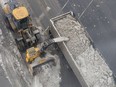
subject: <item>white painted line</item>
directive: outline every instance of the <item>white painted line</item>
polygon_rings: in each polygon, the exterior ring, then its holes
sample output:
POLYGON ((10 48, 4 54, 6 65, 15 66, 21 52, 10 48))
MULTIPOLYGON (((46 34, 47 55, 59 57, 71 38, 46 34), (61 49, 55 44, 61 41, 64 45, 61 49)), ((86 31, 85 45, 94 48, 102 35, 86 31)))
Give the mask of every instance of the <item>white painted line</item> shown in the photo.
POLYGON ((79 20, 81 18, 86 11, 90 6, 94 0, 91 0, 91 1, 85 9, 81 14, 79 17, 79 20))
POLYGON ((70 0, 67 0, 67 1, 62 8, 61 11, 65 8, 69 1, 70 0))

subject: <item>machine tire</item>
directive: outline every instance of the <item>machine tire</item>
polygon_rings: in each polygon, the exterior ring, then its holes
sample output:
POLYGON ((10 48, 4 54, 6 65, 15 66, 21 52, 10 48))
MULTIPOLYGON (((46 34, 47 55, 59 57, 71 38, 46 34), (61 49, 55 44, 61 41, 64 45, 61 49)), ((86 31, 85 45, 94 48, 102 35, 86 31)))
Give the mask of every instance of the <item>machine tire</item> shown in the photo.
POLYGON ((25 46, 23 40, 20 41, 16 40, 17 46, 19 50, 20 52, 21 50, 21 52, 25 50, 25 46))
POLYGON ((12 31, 14 31, 11 26, 9 22, 7 17, 4 17, 5 21, 6 27, 12 31))
POLYGON ((20 51, 24 51, 25 50, 25 46, 23 42, 24 41, 21 41, 17 44, 19 45, 19 49, 20 51))
POLYGON ((48 31, 50 38, 54 38, 51 31, 49 29, 49 33, 48 31))
POLYGON ((35 35, 37 39, 38 42, 40 39, 40 34, 39 33, 35 35))
MULTIPOLYGON (((8 29, 13 32, 15 32, 15 29, 13 29, 9 21, 7 16, 4 16, 4 18, 5 24, 8 29)), ((17 29, 16 28, 16 30, 17 30, 17 29)))

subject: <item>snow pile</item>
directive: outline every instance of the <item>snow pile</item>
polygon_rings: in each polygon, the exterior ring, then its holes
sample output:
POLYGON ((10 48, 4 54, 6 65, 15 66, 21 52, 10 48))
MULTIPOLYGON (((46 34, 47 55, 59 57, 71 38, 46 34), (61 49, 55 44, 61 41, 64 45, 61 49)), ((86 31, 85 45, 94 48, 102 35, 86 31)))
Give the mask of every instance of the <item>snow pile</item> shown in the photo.
POLYGON ((55 21, 55 25, 61 35, 61 36, 65 36, 70 38, 70 39, 66 44, 70 52, 73 56, 75 61, 76 61, 77 65, 82 77, 83 77, 85 81, 88 86, 89 87, 114 87, 115 83, 114 84, 114 80, 112 76, 112 72, 108 66, 103 59, 99 52, 94 48, 93 47, 91 44, 91 42, 88 37, 86 32, 85 32, 84 28, 82 28, 79 22, 76 22, 76 21, 72 16, 68 15, 66 17, 61 19, 57 21, 55 21))
POLYGON ((33 78, 36 79, 33 83, 33 84, 37 84, 32 86, 33 87, 60 87, 61 78, 60 75, 60 71, 61 65, 60 67, 60 62, 57 56, 56 55, 54 56, 58 59, 56 64, 58 65, 54 66, 52 65, 51 67, 50 64, 42 65, 41 67, 41 71, 33 78))

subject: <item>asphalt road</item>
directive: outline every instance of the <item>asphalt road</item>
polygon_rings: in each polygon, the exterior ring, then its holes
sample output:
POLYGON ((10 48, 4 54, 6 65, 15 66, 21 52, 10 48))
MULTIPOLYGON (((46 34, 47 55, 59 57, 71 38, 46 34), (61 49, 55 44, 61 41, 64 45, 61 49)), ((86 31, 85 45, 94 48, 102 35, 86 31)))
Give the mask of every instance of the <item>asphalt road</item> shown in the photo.
POLYGON ((31 6, 34 12, 35 12, 37 17, 39 17, 41 16, 41 12, 45 13, 45 17, 40 21, 42 22, 44 27, 47 28, 45 27, 49 26, 49 20, 50 18, 58 15, 65 12, 70 11, 70 10, 74 12, 77 19, 83 24, 85 28, 88 32, 93 40, 95 45, 100 51, 103 54, 104 58, 109 66, 115 75, 116 73, 116 66, 115 62, 116 58, 116 45, 115 47, 116 41, 116 10, 115 12, 116 5, 116 1, 114 0, 33 0, 29 0, 31 6), (46 8, 49 8, 47 7, 51 8, 49 12, 46 12, 46 8))

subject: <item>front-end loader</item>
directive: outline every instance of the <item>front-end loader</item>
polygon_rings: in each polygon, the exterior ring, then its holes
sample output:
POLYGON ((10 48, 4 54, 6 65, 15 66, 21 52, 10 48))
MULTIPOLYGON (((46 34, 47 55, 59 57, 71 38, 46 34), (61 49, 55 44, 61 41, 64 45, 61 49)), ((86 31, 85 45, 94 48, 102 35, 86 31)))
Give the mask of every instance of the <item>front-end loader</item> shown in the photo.
POLYGON ((25 7, 14 1, 10 1, 6 3, 5 4, 4 8, 3 8, 6 20, 6 25, 7 23, 8 27, 12 29, 16 42, 18 46, 19 50, 21 50, 21 51, 34 45, 38 43, 36 42, 38 42, 40 37, 40 33, 38 29, 32 24, 32 21, 29 13, 26 7, 25 7))

